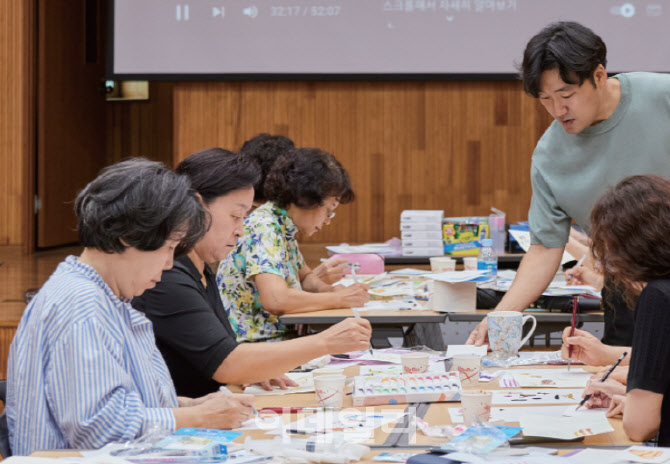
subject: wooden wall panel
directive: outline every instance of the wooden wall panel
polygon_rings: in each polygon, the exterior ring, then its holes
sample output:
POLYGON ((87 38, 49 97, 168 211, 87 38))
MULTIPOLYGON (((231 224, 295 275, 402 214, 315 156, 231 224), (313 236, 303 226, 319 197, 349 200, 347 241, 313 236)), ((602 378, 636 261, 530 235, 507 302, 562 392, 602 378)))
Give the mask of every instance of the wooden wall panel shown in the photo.
POLYGON ((530 158, 536 142, 551 120, 535 100, 525 95, 519 82, 222 82, 217 83, 181 83, 175 85, 174 138, 176 163, 196 150, 212 146, 236 149, 247 139, 260 132, 286 135, 294 140, 297 146, 317 146, 333 153, 349 171, 358 201, 340 207, 331 225, 310 241, 380 241, 399 235, 399 213, 406 208, 443 208, 447 215, 486 215, 492 205, 507 212, 509 221, 525 220, 532 190, 529 181, 530 158))
POLYGON ((172 165, 173 157, 173 84, 168 82, 151 82, 148 101, 123 101, 107 103, 107 117, 106 144, 107 164, 112 164, 128 157, 142 156, 172 165))
POLYGON ((28 192, 33 192, 32 178, 29 174, 33 168, 34 138, 33 112, 34 94, 33 88, 34 50, 34 7, 33 2, 10 0, 0 0, 0 81, 0 245, 24 245, 32 242, 32 234, 30 218, 32 211, 29 207, 31 199, 28 192))

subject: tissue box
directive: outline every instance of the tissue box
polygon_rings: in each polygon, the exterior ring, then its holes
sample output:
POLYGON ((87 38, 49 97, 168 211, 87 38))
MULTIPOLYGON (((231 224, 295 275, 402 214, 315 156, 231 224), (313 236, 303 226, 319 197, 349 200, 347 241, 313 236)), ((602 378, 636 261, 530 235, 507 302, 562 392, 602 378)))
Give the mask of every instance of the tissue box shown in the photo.
POLYGON ((480 239, 489 238, 489 230, 488 217, 454 217, 444 219, 442 227, 445 254, 463 256, 476 256, 479 252, 481 246, 480 239))
POLYGON ((476 310, 476 304, 477 282, 460 282, 452 283, 435 281, 433 288, 432 306, 434 311, 447 312, 472 312, 476 310))

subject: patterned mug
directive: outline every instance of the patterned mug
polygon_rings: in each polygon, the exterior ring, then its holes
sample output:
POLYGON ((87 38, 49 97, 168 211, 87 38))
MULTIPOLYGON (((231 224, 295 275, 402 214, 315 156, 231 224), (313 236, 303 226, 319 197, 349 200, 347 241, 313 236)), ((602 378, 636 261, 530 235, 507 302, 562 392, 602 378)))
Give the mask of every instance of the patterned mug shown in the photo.
POLYGON ((536 327, 536 320, 532 315, 524 316, 519 312, 513 311, 494 311, 488 314, 487 319, 489 341, 494 356, 504 359, 517 356, 520 348, 532 335, 536 327), (522 330, 523 326, 528 320, 532 320, 532 328, 522 340, 522 330))

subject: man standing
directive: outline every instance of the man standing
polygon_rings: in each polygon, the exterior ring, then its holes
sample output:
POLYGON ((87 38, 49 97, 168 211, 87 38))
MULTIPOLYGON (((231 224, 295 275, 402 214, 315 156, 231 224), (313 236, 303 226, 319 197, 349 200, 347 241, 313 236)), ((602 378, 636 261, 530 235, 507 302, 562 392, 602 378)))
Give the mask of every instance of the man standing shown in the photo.
MULTIPOLYGON (((533 191, 528 218, 531 234, 531 246, 521 262, 515 281, 495 310, 522 311, 544 291, 551 281, 560 263, 573 219, 589 233, 592 204, 608 189, 629 175, 653 173, 670 179, 670 75, 649 73, 625 73, 608 78, 606 70, 606 47, 601 38, 588 28, 573 22, 558 22, 548 26, 530 40, 525 49, 521 72, 525 91, 539 101, 555 119, 537 144, 532 158, 531 177, 533 191)), ((623 304, 616 304, 617 311, 606 311, 604 343, 631 346, 633 315, 623 304)), ((485 318, 471 334, 467 343, 480 345, 488 339, 485 318)), ((606 280, 605 292, 616 293, 606 280)))

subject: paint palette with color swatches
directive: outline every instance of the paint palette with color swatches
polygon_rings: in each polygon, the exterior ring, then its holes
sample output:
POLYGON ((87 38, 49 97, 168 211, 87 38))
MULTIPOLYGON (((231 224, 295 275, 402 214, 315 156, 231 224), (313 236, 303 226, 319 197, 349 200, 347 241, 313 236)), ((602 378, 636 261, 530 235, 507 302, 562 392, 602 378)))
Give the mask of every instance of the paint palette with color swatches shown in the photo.
POLYGON ((353 406, 366 406, 388 404, 402 404, 418 402, 439 402, 460 401, 461 384, 457 372, 446 372, 442 373, 432 372, 421 374, 412 374, 365 376, 357 376, 354 381, 353 406))

